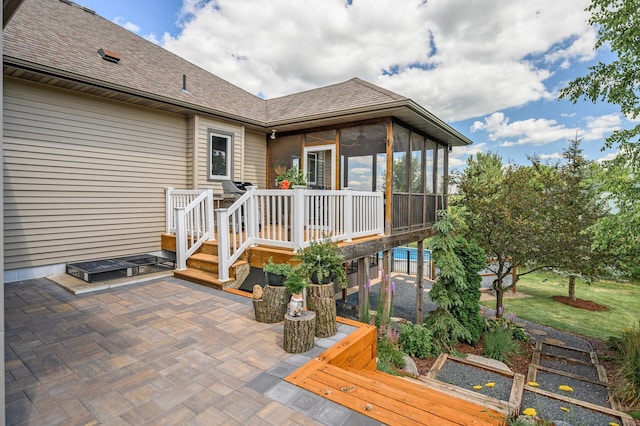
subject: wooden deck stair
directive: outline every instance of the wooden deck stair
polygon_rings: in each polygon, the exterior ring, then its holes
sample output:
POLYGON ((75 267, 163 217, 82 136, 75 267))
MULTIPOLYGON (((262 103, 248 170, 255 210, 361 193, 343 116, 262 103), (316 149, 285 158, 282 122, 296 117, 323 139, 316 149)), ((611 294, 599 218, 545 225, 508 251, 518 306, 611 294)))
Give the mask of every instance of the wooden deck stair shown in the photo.
POLYGON ((374 327, 340 319, 340 321, 360 327, 347 337, 284 379, 289 382, 386 424, 411 425, 498 425, 503 423, 506 416, 503 411, 492 406, 459 398, 446 391, 434 389, 399 377, 386 374, 375 369, 376 345, 376 331, 374 327))
MULTIPOLYGON (((175 277, 217 289, 236 288, 240 287, 249 274, 250 268, 246 255, 234 263, 230 269, 230 281, 225 282, 219 281, 218 270, 218 246, 216 241, 208 241, 203 243, 202 247, 187 260, 187 270, 174 270, 173 273, 175 277)), ((169 234, 163 234, 161 240, 162 249, 166 250, 175 251, 175 235, 169 234)))

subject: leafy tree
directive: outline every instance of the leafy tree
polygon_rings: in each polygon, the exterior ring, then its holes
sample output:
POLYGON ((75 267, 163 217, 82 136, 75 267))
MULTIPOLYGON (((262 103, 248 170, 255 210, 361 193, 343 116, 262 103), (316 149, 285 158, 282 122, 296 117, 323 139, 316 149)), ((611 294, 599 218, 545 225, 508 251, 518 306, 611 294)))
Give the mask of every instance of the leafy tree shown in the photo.
MULTIPOLYGON (((619 106, 622 114, 636 120, 640 114, 640 37, 638 31, 640 27, 640 0, 592 0, 591 4, 586 10, 591 13, 589 23, 597 27, 598 33, 595 48, 609 48, 618 58, 612 62, 607 64, 602 62, 590 67, 587 76, 577 78, 568 84, 560 93, 560 98, 567 98, 576 103, 581 97, 596 103, 600 99, 619 106)), ((640 147, 638 141, 640 130, 640 123, 633 128, 614 131, 606 140, 605 147, 617 146, 620 152, 636 171, 640 162, 640 147)))
POLYGON ((606 210, 592 179, 590 179, 590 164, 583 155, 580 146, 581 140, 577 137, 569 141, 569 146, 562 152, 566 163, 558 167, 555 173, 546 175, 545 182, 550 200, 550 220, 553 225, 549 240, 550 246, 545 249, 547 255, 543 262, 552 266, 556 273, 568 276, 568 298, 575 300, 575 284, 577 276, 582 278, 587 282, 604 274, 608 261, 606 253, 593 249, 593 234, 586 232, 587 228, 595 225, 598 220, 604 216, 606 210))
POLYGON ((640 173, 633 173, 628 162, 614 160, 606 164, 604 168, 596 168, 597 174, 594 180, 601 185, 601 196, 612 209, 612 213, 601 218, 587 230, 593 235, 593 248, 600 252, 607 253, 610 264, 630 277, 640 279, 640 266, 637 261, 640 257, 640 202, 638 198, 640 191, 640 173))
MULTIPOLYGON (((497 276, 491 285, 496 293, 496 310, 499 317, 502 311, 504 293, 516 283, 505 283, 505 278, 512 273, 513 269, 524 265, 528 262, 535 265, 537 269, 545 267, 546 251, 550 245, 548 241, 550 228, 549 220, 550 202, 545 190, 539 170, 534 167, 503 166, 500 155, 490 152, 468 157, 466 170, 456 178, 460 195, 452 200, 464 208, 466 223, 468 227, 467 238, 476 242, 489 258, 489 269, 497 276)), ((523 275, 533 270, 518 274, 523 275)))
MULTIPOLYGON (((589 23, 599 28, 595 49, 608 48, 616 55, 616 59, 608 64, 601 62, 589 68, 589 73, 572 81, 560 93, 560 98, 568 98, 574 103, 582 98, 595 102, 601 100, 618 105, 622 114, 636 121, 640 114, 640 40, 638 29, 640 25, 640 0, 592 0, 591 4, 586 10, 591 13, 589 23)), ((618 208, 617 212, 601 220, 592 229, 596 240, 593 247, 609 250, 617 254, 622 263, 626 263, 630 267, 629 259, 638 259, 638 235, 640 235, 640 140, 640 123, 636 124, 633 128, 615 130, 605 141, 605 148, 618 147, 618 154, 615 159, 604 164, 606 172, 603 176, 604 188, 608 191, 610 203, 618 208)))

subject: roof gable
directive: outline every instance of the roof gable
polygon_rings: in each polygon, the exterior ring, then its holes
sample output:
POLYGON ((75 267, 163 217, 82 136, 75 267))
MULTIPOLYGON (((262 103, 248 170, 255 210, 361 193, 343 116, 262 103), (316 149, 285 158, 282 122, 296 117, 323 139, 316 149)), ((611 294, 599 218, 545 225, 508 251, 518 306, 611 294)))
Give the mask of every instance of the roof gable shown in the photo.
POLYGON ((409 99, 379 87, 358 78, 354 78, 345 82, 269 100, 267 108, 268 121, 283 121, 333 113, 340 111, 348 111, 378 107, 409 99))
POLYGON ((55 0, 26 0, 4 30, 3 44, 5 60, 14 58, 42 67, 59 70, 82 79, 124 90, 129 89, 167 99, 197 105, 226 114, 261 121, 265 119, 265 101, 125 29, 77 5, 55 0), (100 48, 118 53, 121 59, 116 63, 104 60, 98 52, 100 48), (183 89, 183 75, 186 76, 186 93, 183 89))
MULTIPOLYGON (((101 95, 137 103, 142 100, 151 102, 147 106, 162 108, 173 106, 179 111, 194 111, 217 115, 264 129, 287 127, 291 130, 331 123, 332 124, 377 117, 394 116, 447 144, 457 145, 470 144, 471 141, 410 99, 357 78, 348 81, 269 100, 264 100, 242 89, 102 17, 68 0, 23 0, 23 4, 3 30, 3 41, 5 73, 29 74, 43 77, 48 84, 56 84, 55 80, 71 81, 99 91, 101 95), (186 91, 182 87, 186 79, 186 91)), ((76 86, 67 88, 82 90, 76 86)))

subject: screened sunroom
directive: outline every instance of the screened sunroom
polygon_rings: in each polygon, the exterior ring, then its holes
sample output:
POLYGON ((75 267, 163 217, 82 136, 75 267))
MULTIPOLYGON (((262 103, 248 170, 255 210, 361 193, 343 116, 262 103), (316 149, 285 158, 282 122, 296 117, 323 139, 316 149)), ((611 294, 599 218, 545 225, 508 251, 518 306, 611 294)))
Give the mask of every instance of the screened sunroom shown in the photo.
POLYGON ((301 132, 279 134, 274 138, 268 138, 268 181, 271 188, 276 188, 276 178, 291 167, 300 167, 307 178, 307 188, 312 189, 349 189, 359 191, 381 192, 385 193, 385 234, 392 234, 428 228, 434 223, 436 210, 446 207, 446 186, 448 146, 431 138, 422 132, 396 120, 384 118, 301 132))

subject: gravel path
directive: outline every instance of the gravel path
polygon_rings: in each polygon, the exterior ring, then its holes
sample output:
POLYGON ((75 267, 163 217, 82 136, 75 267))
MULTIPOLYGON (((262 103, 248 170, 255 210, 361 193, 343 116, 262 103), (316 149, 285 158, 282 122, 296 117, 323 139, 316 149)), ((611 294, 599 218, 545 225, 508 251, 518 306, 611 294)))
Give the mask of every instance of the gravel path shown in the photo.
POLYGON ((523 393, 522 409, 531 408, 535 409, 538 417, 550 422, 555 421, 560 425, 559 421, 563 421, 569 425, 601 425, 605 426, 613 423, 621 424, 620 419, 603 413, 599 413, 580 406, 575 405, 527 391, 523 393), (562 407, 569 411, 562 410, 562 407))
MULTIPOLYGON (((607 425, 611 422, 620 423, 618 418, 557 400, 528 391, 524 391, 522 409, 530 407, 535 408, 539 417, 548 421, 555 420, 556 424, 575 425, 607 425)), ((441 381, 470 390, 475 386, 482 386, 477 392, 505 401, 509 400, 512 380, 498 374, 456 362, 446 362, 438 373, 436 378, 441 381), (496 386, 485 387, 492 381, 496 386)), ((542 389, 559 394, 564 393, 558 389, 560 385, 569 385, 575 390, 565 396, 607 407, 609 407, 606 387, 604 386, 547 372, 538 371, 536 380, 542 389)), ((534 341, 548 342, 588 351, 593 350, 590 344, 582 337, 532 322, 516 318, 516 322, 524 326, 534 341)), ((392 277, 396 289, 393 307, 393 316, 415 322, 416 286, 414 277, 395 273, 392 277)), ((597 371, 593 365, 569 362, 542 354, 540 365, 571 373, 593 380, 598 380, 597 371)), ((358 292, 348 295, 346 302, 338 301, 338 315, 357 320, 358 292)), ((559 355, 589 362, 591 358, 586 354, 546 344, 542 350, 551 355, 559 355)), ((422 295, 425 314, 436 309, 436 305, 429 299, 430 284, 425 282, 425 290, 422 295)), ((370 304, 372 310, 376 308, 379 284, 373 283, 370 292, 370 304)), ((481 314, 487 318, 495 316, 495 310, 481 306, 481 314)), ((483 286, 490 286, 490 280, 483 280, 483 286)), ((510 314, 507 308, 505 316, 510 314)))
POLYGON ((481 369, 448 359, 437 373, 436 379, 443 382, 469 390, 473 390, 479 393, 493 397, 508 403, 512 385, 512 380, 506 377, 491 371, 481 369), (474 386, 481 386, 481 389, 474 389, 474 386), (485 386, 492 382, 495 386, 485 386))

